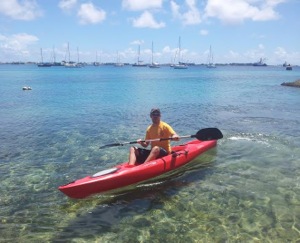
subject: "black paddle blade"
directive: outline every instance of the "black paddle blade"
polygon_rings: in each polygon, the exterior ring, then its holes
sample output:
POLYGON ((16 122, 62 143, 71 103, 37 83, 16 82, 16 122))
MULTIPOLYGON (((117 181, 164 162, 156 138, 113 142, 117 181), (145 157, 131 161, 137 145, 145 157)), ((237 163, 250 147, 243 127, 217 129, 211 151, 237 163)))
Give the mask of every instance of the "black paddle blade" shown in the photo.
POLYGON ((112 143, 114 144, 109 144, 99 147, 99 149, 102 149, 108 147, 121 146, 123 146, 123 144, 119 143, 112 143))
POLYGON ((223 135, 221 131, 217 128, 205 128, 200 130, 199 130, 196 135, 191 136, 194 137, 198 138, 197 139, 202 141, 215 140, 223 138, 223 135))

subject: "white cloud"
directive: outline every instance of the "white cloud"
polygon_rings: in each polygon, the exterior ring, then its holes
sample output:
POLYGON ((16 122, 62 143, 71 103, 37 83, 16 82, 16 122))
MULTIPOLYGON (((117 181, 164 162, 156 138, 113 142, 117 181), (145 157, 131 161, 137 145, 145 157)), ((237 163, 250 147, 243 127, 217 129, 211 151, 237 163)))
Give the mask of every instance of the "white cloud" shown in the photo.
POLYGON ((179 13, 180 7, 176 2, 172 1, 171 1, 170 5, 171 3, 171 9, 173 16, 177 17, 177 16, 181 15, 179 13))
POLYGON ((200 35, 204 36, 208 35, 208 30, 203 29, 201 30, 200 31, 200 35))
POLYGON ((281 57, 279 58, 285 59, 287 55, 287 51, 282 47, 277 47, 275 51, 276 56, 281 57))
POLYGON ((201 19, 200 12, 196 6, 197 2, 196 0, 185 0, 187 11, 183 13, 180 12, 181 8, 175 1, 171 1, 171 10, 174 17, 179 19, 182 21, 184 25, 192 25, 201 23, 201 19))
POLYGON ((165 46, 162 51, 164 53, 171 53, 172 51, 170 47, 169 46, 165 46))
POLYGON ((242 23, 244 20, 249 19, 255 21, 264 21, 276 19, 280 16, 275 12, 274 8, 279 4, 288 0, 225 0, 227 1, 221 0, 208 0, 207 4, 205 8, 205 17, 212 17, 219 18, 222 22, 232 24, 238 23, 242 23))
POLYGON ((126 49, 122 52, 119 54, 121 55, 126 59, 128 60, 134 57, 136 57, 136 49, 128 48, 126 49))
MULTIPOLYGON (((178 59, 178 47, 172 48, 169 46, 165 46, 162 50, 163 56, 171 56, 169 57, 173 60, 171 61, 174 61, 174 57, 177 57, 178 59)), ((188 52, 188 50, 186 49, 181 49, 181 55, 183 56, 187 54, 188 52)))
POLYGON ((122 7, 125 9, 133 11, 139 11, 149 9, 157 8, 161 8, 162 6, 163 0, 123 0, 122 3, 122 7))
POLYGON ((291 63, 292 65, 300 62, 300 53, 298 52, 289 52, 283 47, 277 47, 274 52, 274 55, 275 63, 282 63, 286 61, 287 63, 291 63))
POLYGON ((142 40, 135 40, 130 43, 132 45, 140 45, 144 43, 144 41, 142 40))
POLYGON ((263 44, 259 44, 256 49, 249 50, 245 52, 244 56, 248 58, 248 60, 258 61, 261 57, 262 58, 265 60, 266 53, 265 52, 265 46, 263 44))
POLYGON ((82 24, 94 24, 99 23, 105 20, 106 16, 106 12, 104 10, 97 8, 91 3, 86 3, 81 5, 77 15, 79 16, 81 25, 82 24))
POLYGON ((138 19, 134 19, 133 21, 133 25, 134 27, 143 28, 154 28, 156 29, 165 27, 165 23, 163 22, 159 22, 159 23, 156 21, 151 13, 147 11, 145 11, 138 19))
POLYGON ((77 0, 61 0, 58 5, 59 7, 60 8, 65 11, 69 11, 70 10, 76 6, 77 0))
POLYGON ((0 61, 9 61, 23 60, 27 57, 30 58, 30 46, 35 44, 39 39, 35 36, 24 33, 18 33, 20 34, 15 34, 10 36, 0 35, 0 56, 2 60, 0 61))
POLYGON ((22 20, 32 20, 42 15, 42 11, 39 8, 35 1, 33 0, 22 1, 21 3, 17 0, 2 0, 0 6, 0 14, 6 15, 7 16, 13 19, 22 20))
POLYGON ((259 44, 258 47, 259 50, 264 50, 265 48, 263 44, 259 44))
POLYGON ((143 53, 150 56, 152 53, 152 49, 145 49, 144 48, 143 53))
POLYGON ((229 56, 230 58, 228 59, 233 60, 238 60, 236 59, 240 58, 240 54, 237 52, 230 50, 229 52, 229 56))
POLYGON ((36 43, 39 39, 35 36, 24 33, 19 33, 21 34, 16 34, 9 36, 0 35, 0 47, 3 51, 3 49, 9 50, 18 51, 25 49, 29 46, 36 43))

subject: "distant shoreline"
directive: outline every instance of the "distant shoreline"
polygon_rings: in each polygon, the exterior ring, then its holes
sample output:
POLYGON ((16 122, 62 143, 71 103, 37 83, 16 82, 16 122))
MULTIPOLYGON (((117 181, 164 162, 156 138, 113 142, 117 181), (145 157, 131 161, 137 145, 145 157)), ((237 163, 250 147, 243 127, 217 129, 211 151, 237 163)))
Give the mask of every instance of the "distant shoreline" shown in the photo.
MULTIPOLYGON (((254 65, 254 63, 215 63, 216 66, 251 66, 260 68, 267 67, 284 67, 280 64, 279 64, 259 66, 254 65)), ((36 65, 40 63, 35 62, 24 62, 20 61, 18 62, 0 62, 0 65, 36 65)), ((84 62, 80 63, 83 64, 85 66, 105 66, 114 65, 117 64, 113 62, 103 63, 98 63, 98 65, 96 65, 92 62, 84 62)), ((207 64, 205 63, 186 63, 187 66, 207 66, 207 64)), ((159 65, 162 66, 169 66, 173 64, 169 63, 163 63, 159 65)), ((126 66, 130 66, 133 64, 131 63, 122 63, 126 66)), ((298 65, 293 65, 294 67, 298 67, 298 65)), ((63 65, 57 65, 60 66, 65 66, 63 65)), ((151 63, 147 64, 145 65, 151 65, 149 64, 151 63)))

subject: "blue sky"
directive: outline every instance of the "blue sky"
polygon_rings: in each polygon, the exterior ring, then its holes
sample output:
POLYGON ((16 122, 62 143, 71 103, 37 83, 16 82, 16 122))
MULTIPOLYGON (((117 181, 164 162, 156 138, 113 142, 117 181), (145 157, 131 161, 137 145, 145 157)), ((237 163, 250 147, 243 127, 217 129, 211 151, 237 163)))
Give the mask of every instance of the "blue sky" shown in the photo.
POLYGON ((115 62, 118 54, 122 62, 135 62, 137 57, 138 44, 141 49, 141 57, 146 63, 151 61, 151 43, 154 42, 154 60, 160 63, 168 63, 173 61, 178 45, 179 36, 181 37, 182 59, 186 61, 198 63, 206 63, 209 49, 211 44, 215 63, 255 62, 264 57, 267 64, 281 64, 286 61, 294 65, 300 65, 300 0, 147 0, 1 0, 0 9, 0 62, 23 61, 33 61, 37 62, 41 60, 40 51, 42 47, 44 61, 50 61, 55 52, 56 61, 65 60, 68 42, 72 59, 76 61, 78 52, 80 61, 91 62, 97 61, 106 62, 115 62))

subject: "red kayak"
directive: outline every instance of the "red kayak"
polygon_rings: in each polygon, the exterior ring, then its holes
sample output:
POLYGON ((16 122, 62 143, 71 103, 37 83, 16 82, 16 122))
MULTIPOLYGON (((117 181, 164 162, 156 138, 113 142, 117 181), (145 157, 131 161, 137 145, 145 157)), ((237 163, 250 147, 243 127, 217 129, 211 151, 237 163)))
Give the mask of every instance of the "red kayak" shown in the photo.
MULTIPOLYGON (((140 165, 132 166, 128 166, 128 162, 121 164, 109 169, 101 171, 93 175, 82 178, 65 185, 59 187, 59 190, 71 198, 76 198, 78 199, 87 197, 93 194, 104 192, 134 184, 153 178, 178 168, 188 163, 204 152, 216 146, 217 140, 221 135, 214 140, 204 141, 194 140, 182 145, 172 147, 172 154, 166 156, 140 165)), ((190 137, 198 137, 194 135, 190 137)), ((211 134, 209 138, 211 140, 211 134)))

